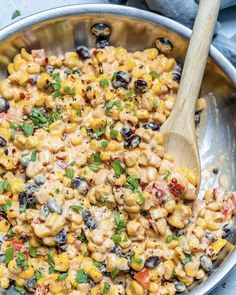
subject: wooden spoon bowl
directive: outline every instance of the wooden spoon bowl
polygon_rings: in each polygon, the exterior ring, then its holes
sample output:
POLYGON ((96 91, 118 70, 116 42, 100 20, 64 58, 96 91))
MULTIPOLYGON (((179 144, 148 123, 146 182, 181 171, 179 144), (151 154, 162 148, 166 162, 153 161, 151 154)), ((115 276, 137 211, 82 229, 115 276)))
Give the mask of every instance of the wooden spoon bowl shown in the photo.
POLYGON ((211 42, 220 7, 220 0, 208 1, 210 0, 201 0, 199 6, 185 60, 183 71, 177 96, 174 108, 168 120, 161 126, 161 131, 164 135, 165 141, 166 152, 174 157, 176 167, 184 166, 195 171, 198 177, 198 190, 200 186, 201 174, 201 166, 196 137, 194 118, 196 101, 198 97, 204 73, 208 55, 211 42))

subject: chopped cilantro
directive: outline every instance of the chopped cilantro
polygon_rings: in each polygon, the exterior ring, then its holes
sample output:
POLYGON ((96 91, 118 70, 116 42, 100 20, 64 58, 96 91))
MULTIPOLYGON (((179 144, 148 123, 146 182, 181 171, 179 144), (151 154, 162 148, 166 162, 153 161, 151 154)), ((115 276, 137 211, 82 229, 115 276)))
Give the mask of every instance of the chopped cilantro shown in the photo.
POLYGON ((65 169, 65 174, 68 178, 73 179, 74 177, 74 171, 71 169, 67 167, 65 169))
POLYGON ((169 243, 173 240, 178 240, 178 238, 173 235, 170 235, 166 237, 166 242, 169 243))
POLYGON ((52 93, 52 97, 54 100, 59 97, 61 96, 60 90, 57 90, 52 93))
POLYGON ((83 116, 82 115, 82 113, 81 109, 77 109, 76 111, 76 115, 79 117, 83 116))
POLYGON ((116 232, 118 232, 124 228, 126 227, 126 223, 125 221, 121 219, 120 214, 119 212, 115 212, 114 215, 115 223, 116 227, 115 228, 116 232))
POLYGON ((33 162, 37 161, 36 160, 37 151, 35 149, 31 154, 31 161, 33 162))
POLYGON ((118 275, 119 271, 120 270, 116 267, 115 267, 110 274, 112 278, 114 278, 118 275))
POLYGON ((78 270, 76 276, 76 280, 79 284, 84 283, 86 283, 88 278, 87 274, 86 274, 82 268, 78 270))
POLYGON ((62 273, 57 276, 57 280, 62 281, 63 281, 67 278, 68 274, 67 272, 63 273, 62 273))
POLYGON ((136 176, 129 176, 127 179, 127 184, 126 182, 125 187, 130 189, 134 191, 136 189, 139 187, 139 183, 136 176))
POLYGON ((117 160, 113 162, 112 161, 111 165, 115 172, 116 177, 118 177, 125 171, 120 162, 120 161, 117 160))
POLYGON ((26 289, 22 286, 20 286, 16 285, 15 287, 15 291, 20 294, 22 295, 26 295, 27 293, 26 294, 26 289))
POLYGON ((19 212, 22 213, 26 212, 27 208, 26 209, 26 204, 20 204, 19 207, 19 212))
POLYGON ((40 110, 35 108, 32 108, 30 111, 30 118, 35 126, 39 127, 43 127, 48 124, 48 122, 47 118, 44 113, 40 110))
POLYGON ((189 263, 190 261, 191 263, 191 255, 186 255, 184 259, 182 260, 182 264, 185 265, 189 263))
POLYGON ((3 210, 6 214, 8 212, 12 205, 12 202, 11 201, 7 201, 2 207, 3 210))
POLYGON ((101 159, 100 152, 95 152, 93 155, 95 162, 96 163, 100 164, 101 163, 101 159))
POLYGON ((93 88, 89 85, 86 87, 86 91, 91 91, 92 89, 93 88))
POLYGON ((76 211, 81 212, 85 209, 81 206, 76 205, 72 205, 68 208, 70 208, 76 211))
POLYGON ((118 99, 114 99, 116 100, 112 100, 108 102, 105 104, 106 112, 108 112, 115 106, 119 109, 117 110, 121 110, 122 108, 121 101, 118 99))
POLYGON ((54 122, 62 119, 62 115, 61 117, 60 111, 59 111, 52 113, 48 114, 47 119, 49 124, 53 123, 54 122))
POLYGON ((11 132, 10 141, 14 141, 15 137, 15 132, 20 126, 20 125, 14 122, 9 122, 10 128, 11 128, 11 132))
POLYGON ((128 100, 134 97, 135 93, 134 90, 130 89, 126 91, 125 95, 125 99, 128 100))
POLYGON ((9 263, 13 258, 14 253, 14 249, 13 247, 9 247, 5 252, 4 261, 5 263, 9 263))
POLYGON ((152 77, 153 80, 159 77, 158 76, 158 75, 156 71, 152 71, 148 74, 152 77))
POLYGON ((96 171, 100 170, 100 167, 98 163, 91 163, 87 165, 89 166, 88 167, 92 170, 96 172, 96 171))
POLYGON ((164 176, 163 179, 166 181, 168 181, 169 177, 173 174, 168 170, 164 176))
POLYGON ((143 204, 145 200, 141 192, 137 190, 135 191, 138 195, 138 204, 141 205, 143 204))
POLYGON ((159 100, 158 102, 157 98, 154 102, 153 107, 154 110, 156 110, 159 104, 159 100))
POLYGON ((100 86, 106 88, 104 87, 109 87, 109 83, 108 80, 103 78, 103 79, 100 80, 100 86))
POLYGON ((20 16, 21 16, 21 12, 19 10, 15 10, 12 14, 11 20, 12 18, 12 20, 20 16))
POLYGON ((103 135, 106 131, 106 126, 100 128, 99 129, 96 133, 97 136, 99 137, 103 135))
POLYGON ((6 234, 9 239, 13 237, 15 234, 12 228, 10 228, 7 232, 7 234, 6 234))
POLYGON ((117 234, 113 234, 111 238, 112 239, 114 243, 120 243, 121 241, 121 235, 117 234))
POLYGON ((8 181, 6 180, 2 181, 0 181, 0 192, 8 192, 10 189, 10 185, 8 181))
POLYGON ((43 274, 41 272, 37 271, 35 273, 35 278, 38 280, 43 277, 43 274))
POLYGON ((106 141, 102 141, 101 144, 102 148, 104 148, 104 149, 108 146, 108 142, 106 141))
POLYGON ((73 96, 75 94, 74 90, 69 87, 70 86, 65 86, 64 88, 64 92, 69 95, 73 96))
POLYGON ((16 265, 17 267, 22 269, 23 270, 27 269, 29 266, 27 261, 26 258, 25 254, 21 253, 16 253, 16 265))
POLYGON ((51 274, 55 272, 55 271, 54 267, 50 266, 48 270, 48 273, 51 274))
POLYGON ((84 231, 82 231, 79 237, 79 240, 87 244, 88 242, 88 241, 85 235, 84 231))
POLYGON ((104 281, 103 293, 104 295, 108 294, 109 290, 110 290, 111 286, 109 283, 105 282, 104 281))
POLYGON ((37 249, 31 246, 29 248, 29 253, 31 257, 37 257, 38 254, 37 249))
POLYGON ((58 187, 55 191, 56 194, 59 194, 60 193, 60 189, 58 187))
POLYGON ((108 198, 102 196, 98 196, 97 198, 100 202, 105 203, 110 203, 112 202, 108 200, 108 198))
POLYGON ((23 132, 26 137, 28 137, 33 134, 34 129, 33 125, 29 124, 25 121, 24 120, 22 127, 23 132))
POLYGON ((70 165, 71 166, 75 166, 76 162, 75 160, 71 162, 70 165))
POLYGON ((52 251, 50 247, 47 254, 47 261, 49 264, 49 265, 53 267, 54 266, 54 262, 52 254, 52 251))
POLYGON ((112 128, 110 128, 110 135, 112 139, 116 139, 119 133, 118 131, 112 128))
POLYGON ((11 129, 15 129, 15 130, 19 128, 21 126, 15 122, 9 122, 10 127, 11 129))

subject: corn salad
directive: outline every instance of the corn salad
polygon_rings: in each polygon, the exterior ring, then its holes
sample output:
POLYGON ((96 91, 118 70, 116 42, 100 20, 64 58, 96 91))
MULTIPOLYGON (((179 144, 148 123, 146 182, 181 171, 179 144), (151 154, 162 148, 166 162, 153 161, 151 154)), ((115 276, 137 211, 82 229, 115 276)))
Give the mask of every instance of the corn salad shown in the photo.
MULTIPOLYGON (((175 60, 159 53, 156 47, 131 53, 120 47, 107 46, 101 49, 80 48, 77 52, 70 52, 57 56, 47 56, 43 49, 28 52, 23 48, 8 67, 9 77, 0 83, 0 227, 1 243, 0 288, 7 288, 13 283, 18 293, 34 292, 38 295, 51 294, 93 295, 100 294, 115 295, 128 294, 172 295, 183 291, 196 280, 203 280, 211 271, 218 254, 227 243, 226 237, 230 232, 232 215, 236 212, 236 194, 227 192, 220 188, 206 190, 205 200, 196 200, 197 175, 184 167, 175 167, 173 157, 164 152, 164 140, 159 128, 172 112, 179 84, 174 78, 175 60)), ((205 99, 199 99, 197 105, 200 112, 205 106, 205 99)))

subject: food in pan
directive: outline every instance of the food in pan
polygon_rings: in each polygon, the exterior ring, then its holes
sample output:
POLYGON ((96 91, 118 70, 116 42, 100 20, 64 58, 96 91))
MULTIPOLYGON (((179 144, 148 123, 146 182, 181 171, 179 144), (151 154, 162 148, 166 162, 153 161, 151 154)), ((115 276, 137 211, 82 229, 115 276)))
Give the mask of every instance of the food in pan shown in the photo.
MULTIPOLYGON (((165 153, 163 137, 159 128, 169 116, 174 105, 180 76, 180 67, 173 58, 168 58, 155 48, 129 53, 125 48, 108 46, 104 42, 94 49, 81 46, 75 51, 56 56, 47 56, 43 49, 33 50, 29 53, 23 48, 8 67, 9 76, 0 83, 0 201, 1 215, 0 224, 1 242, 0 287, 7 288, 12 282, 20 295, 30 291, 39 294, 105 294, 109 295, 174 294, 183 291, 196 280, 203 280, 211 272, 214 261, 227 242, 226 237, 230 234, 232 217, 236 210, 236 195, 217 188, 206 190, 204 200, 196 200, 196 187, 198 180, 194 172, 184 167, 175 167, 173 157, 165 153)), ((197 103, 197 115, 205 106, 205 100, 200 98, 197 103)))

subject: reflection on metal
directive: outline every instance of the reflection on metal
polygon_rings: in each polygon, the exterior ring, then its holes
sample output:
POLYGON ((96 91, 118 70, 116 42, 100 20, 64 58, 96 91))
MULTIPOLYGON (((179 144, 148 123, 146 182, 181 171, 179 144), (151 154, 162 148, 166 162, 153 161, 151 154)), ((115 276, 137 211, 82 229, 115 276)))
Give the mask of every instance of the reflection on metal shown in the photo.
MULTIPOLYGON (((152 46, 156 39, 162 37, 167 38, 173 45, 173 50, 169 55, 183 62, 191 31, 183 26, 173 21, 152 13, 128 7, 103 4, 91 5, 77 5, 58 8, 39 13, 16 22, 0 31, 0 80, 6 76, 6 66, 20 50, 23 46, 28 50, 35 48, 45 48, 48 55, 64 53, 66 51, 74 50, 78 46, 83 45, 89 47, 96 47, 96 36, 91 34, 91 27, 97 23, 108 23, 112 30, 109 43, 115 46, 122 46, 131 51, 144 49, 152 46)), ((204 179, 203 186, 217 184, 217 179, 211 174, 211 169, 216 167, 233 178, 229 178, 229 189, 236 189, 235 181, 236 153, 235 143, 236 137, 236 72, 233 66, 212 46, 211 51, 211 57, 208 62, 202 87, 201 95, 208 95, 208 108, 205 117, 200 125, 199 140, 204 179)), ((222 253, 220 258, 215 262, 214 270, 209 279, 195 289, 190 288, 190 294, 195 295, 201 295, 206 294, 221 281, 236 263, 236 250, 228 245, 222 253)), ((236 240, 236 232, 234 231, 228 238, 234 246, 236 240)))

